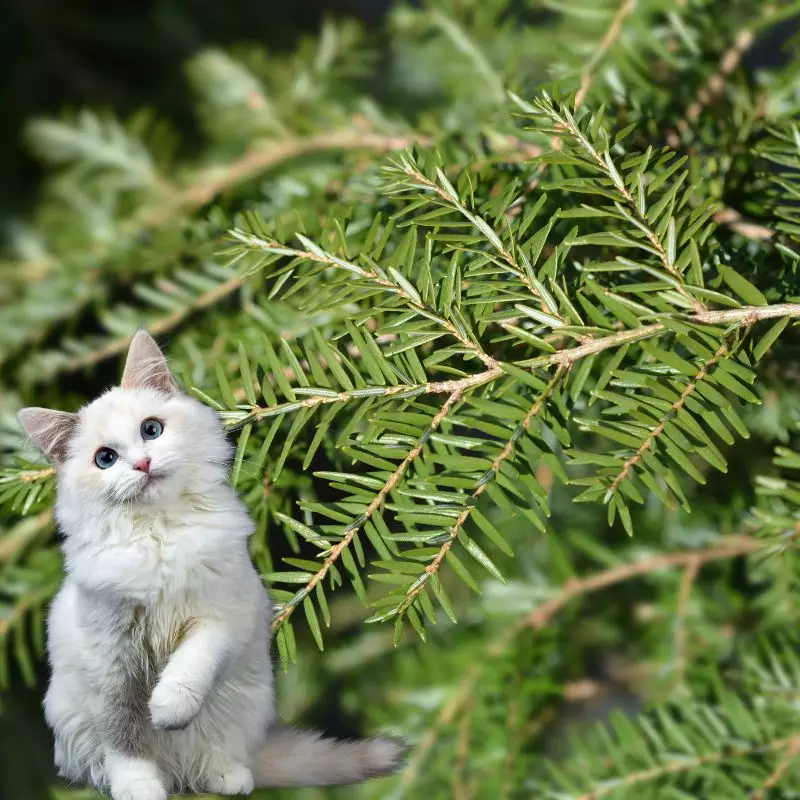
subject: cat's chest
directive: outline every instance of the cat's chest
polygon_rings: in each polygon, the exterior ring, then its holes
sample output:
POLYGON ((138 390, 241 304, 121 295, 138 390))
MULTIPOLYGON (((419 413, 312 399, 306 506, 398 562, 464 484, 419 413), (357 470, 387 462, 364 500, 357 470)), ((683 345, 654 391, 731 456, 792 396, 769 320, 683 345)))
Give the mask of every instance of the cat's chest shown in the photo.
POLYGON ((141 658, 159 671, 196 623, 196 612, 191 603, 169 602, 163 601, 154 605, 137 605, 133 608, 130 625, 127 634, 132 650, 141 658))
POLYGON ((221 556, 207 532, 199 525, 166 516, 145 516, 132 517, 117 527, 104 544, 109 557, 106 561, 118 573, 121 585, 132 582, 145 587, 152 603, 160 596, 180 596, 188 593, 201 594, 204 586, 218 576, 217 564, 221 556))

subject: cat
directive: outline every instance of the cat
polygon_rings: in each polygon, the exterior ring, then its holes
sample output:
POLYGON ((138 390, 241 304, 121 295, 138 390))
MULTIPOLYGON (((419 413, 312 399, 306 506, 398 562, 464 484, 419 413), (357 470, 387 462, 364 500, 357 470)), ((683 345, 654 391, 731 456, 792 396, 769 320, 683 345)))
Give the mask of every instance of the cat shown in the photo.
POLYGON ((256 787, 297 787, 355 783, 395 772, 404 757, 405 745, 392 737, 344 741, 277 725, 270 653, 272 602, 250 559, 247 543, 255 525, 227 479, 231 450, 217 413, 180 390, 158 345, 146 331, 140 329, 131 341, 121 383, 75 413, 27 407, 18 414, 23 428, 55 467, 57 481, 56 518, 64 537, 65 579, 49 610, 47 641, 51 678, 44 700, 45 718, 54 733, 54 759, 60 775, 73 782, 88 783, 117 800, 164 800, 171 792, 189 791, 247 795, 256 787))

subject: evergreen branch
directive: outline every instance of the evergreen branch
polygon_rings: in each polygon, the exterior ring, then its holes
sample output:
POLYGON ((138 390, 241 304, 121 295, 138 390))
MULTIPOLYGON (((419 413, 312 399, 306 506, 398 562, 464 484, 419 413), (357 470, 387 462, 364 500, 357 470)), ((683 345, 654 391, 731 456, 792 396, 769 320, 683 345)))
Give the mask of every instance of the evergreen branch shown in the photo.
POLYGON ((437 323, 451 335, 466 349, 472 353, 491 369, 497 368, 498 363, 494 358, 483 351, 479 344, 461 333, 452 322, 439 314, 429 305, 423 302, 419 296, 411 294, 406 288, 354 263, 329 253, 315 246, 313 250, 301 250, 284 246, 279 243, 267 241, 254 235, 240 231, 231 232, 236 239, 252 248, 308 260, 344 270, 405 300, 408 306, 425 317, 437 323))
MULTIPOLYGON (((627 342, 649 337, 664 330, 663 324, 655 323, 651 325, 591 341, 584 345, 527 361, 523 365, 569 364, 581 358, 627 342)), ((748 325, 760 320, 786 316, 793 318, 800 316, 800 304, 775 304, 767 306, 754 306, 722 311, 704 311, 691 314, 687 318, 694 322, 712 325, 738 322, 748 325)), ((190 304, 154 321, 147 327, 153 335, 160 336, 174 329, 192 314, 210 307, 242 286, 248 276, 235 276, 209 291, 200 295, 190 304)), ((129 343, 129 337, 120 337, 93 351, 71 359, 62 366, 65 372, 74 372, 95 365, 124 352, 129 343)), ((462 336, 452 323, 436 314, 437 320, 463 345, 491 369, 467 379, 477 381, 474 385, 490 381, 502 372, 493 357, 485 353, 472 341, 462 336)), ((404 390, 437 393, 452 391, 453 382, 443 381, 410 387, 389 387, 387 393, 404 390)), ((403 290, 388 281, 382 281, 373 273, 363 270, 369 276, 373 276, 386 288, 399 295, 403 290)), ((293 250, 297 256, 317 261, 322 260, 307 251, 293 250)), ((416 304, 415 309, 423 308, 430 319, 431 313, 427 306, 416 304)), ((334 402, 321 397, 318 402, 334 402)), ((335 265, 336 262, 323 261, 335 265)))
MULTIPOLYGON (((268 407, 254 406, 240 415, 235 412, 226 412, 226 425, 230 428, 238 428, 245 424, 303 408, 338 402, 347 402, 370 396, 388 397, 421 394, 447 394, 459 391, 463 393, 490 382, 505 374, 501 366, 462 378, 418 384, 413 384, 350 390, 337 393, 329 392, 268 407)), ((593 340, 587 343, 516 363, 517 367, 544 368, 551 366, 569 368, 579 360, 628 343, 652 337, 668 330, 663 323, 653 323, 642 327, 623 331, 593 340)), ((693 314, 676 315, 676 319, 684 318, 692 322, 711 325, 730 324, 749 326, 761 320, 783 317, 800 318, 800 304, 775 304, 764 306, 748 306, 720 311, 705 311, 693 314)))
POLYGON ((677 290, 696 313, 705 310, 705 304, 687 291, 683 275, 677 268, 658 235, 642 211, 614 165, 609 154, 602 155, 592 144, 579 128, 573 116, 567 111, 561 115, 551 103, 540 103, 539 107, 553 120, 564 129, 593 160, 597 166, 610 181, 622 198, 637 228, 642 231, 652 247, 656 252, 665 271, 677 280, 677 290))
POLYGON ((716 764, 742 757, 769 753, 778 750, 786 750, 795 746, 800 739, 800 732, 759 745, 735 747, 691 758, 682 757, 648 769, 637 771, 621 777, 605 781, 602 787, 589 792, 573 796, 573 800, 597 800, 614 791, 642 783, 652 782, 665 777, 682 773, 705 766, 716 764))
POLYGON ((391 475, 361 515, 343 530, 341 540, 332 547, 329 554, 320 568, 297 594, 293 602, 287 603, 281 612, 273 619, 272 626, 274 631, 289 618, 301 599, 309 595, 320 581, 324 579, 333 565, 358 532, 381 506, 389 495, 398 485, 409 467, 422 452, 432 433, 436 431, 455 405, 460 401, 463 391, 458 388, 450 395, 441 408, 432 419, 414 446, 391 475))
MULTIPOLYGON (((422 187, 433 191, 450 206, 454 208, 480 231, 485 234, 491 229, 487 222, 476 214, 467 209, 452 189, 448 181, 442 180, 443 186, 423 175, 409 160, 402 160, 400 167, 402 172, 422 187)), ((543 311, 559 318, 562 322, 566 323, 564 317, 556 310, 549 308, 526 272, 520 265, 510 250, 504 246, 501 240, 495 235, 487 237, 496 251, 513 273, 516 278, 521 281, 537 301, 543 311)), ((440 179, 444 177, 441 173, 440 179)))
MULTIPOLYGON (((592 58, 587 62, 583 70, 580 85, 575 97, 574 106, 575 112, 581 107, 592 86, 597 74, 595 69, 603 57, 619 38, 625 20, 635 8, 636 0, 622 0, 620 5, 592 58)), ((528 181, 521 195, 510 207, 508 211, 509 216, 516 216, 521 212, 523 205, 537 187, 547 167, 546 162, 541 162, 535 170, 533 175, 528 181)), ((557 136, 552 136, 549 141, 550 147, 556 151, 560 150, 562 145, 561 139, 557 136)))
POLYGON ((634 454, 626 459, 617 475, 613 479, 606 495, 607 500, 616 493, 620 485, 629 475, 632 469, 638 465, 662 433, 668 421, 683 408, 687 400, 694 392, 698 384, 707 377, 710 370, 716 363, 728 353, 728 343, 724 341, 711 358, 687 383, 677 400, 674 401, 669 410, 662 415, 658 422, 650 431, 634 454))
POLYGON ((501 451, 494 459, 488 470, 478 481, 463 509, 449 530, 449 538, 442 543, 438 552, 424 570, 423 580, 416 580, 400 605, 396 608, 396 614, 401 614, 411 605, 430 579, 438 572, 442 562, 453 545, 480 499, 500 470, 501 464, 511 456, 519 439, 527 432, 532 422, 545 407, 546 402, 568 371, 567 367, 560 366, 542 392, 530 408, 501 451))
POLYGON ((575 106, 576 110, 582 105, 589 91, 596 76, 595 69, 603 57, 614 44, 621 34, 624 22, 636 7, 636 0, 622 0, 620 5, 612 20, 610 25, 603 37, 597 50, 587 62, 584 68, 580 86, 575 98, 575 106))
MULTIPOLYGON (((620 583, 666 569, 678 567, 699 569, 705 564, 760 552, 765 552, 770 548, 766 542, 743 535, 725 537, 716 544, 704 549, 662 553, 636 562, 623 564, 593 573, 583 578, 570 579, 560 586, 553 597, 534 611, 522 616, 513 624, 504 627, 499 635, 490 641, 485 651, 485 657, 474 662, 464 674, 455 693, 441 710, 434 725, 427 730, 415 748, 401 779, 401 785, 407 788, 416 778, 425 758, 435 742, 437 729, 450 723, 472 695, 481 676, 493 660, 504 654, 526 628, 540 630, 548 625, 554 616, 572 601, 620 583)), ((794 539, 800 536, 800 526, 791 533, 789 538, 794 539)))
POLYGON ((343 391, 338 393, 328 393, 306 397, 301 400, 291 401, 268 407, 253 407, 242 416, 236 416, 235 412, 226 412, 226 427, 231 428, 238 428, 246 424, 304 408, 312 408, 320 405, 357 400, 362 400, 366 397, 402 397, 420 394, 446 394, 463 393, 489 382, 504 374, 500 367, 462 378, 423 384, 400 385, 343 391))
MULTIPOLYGON (((293 160, 318 153, 341 151, 357 151, 388 152, 405 148, 415 143, 431 144, 430 138, 414 132, 406 134, 378 134, 346 129, 304 137, 295 137, 253 145, 244 155, 227 164, 202 170, 190 176, 182 186, 165 189, 165 183, 155 202, 143 204, 123 225, 124 235, 131 242, 144 231, 167 228, 185 215, 195 212, 224 192, 233 189, 293 160)), ((67 372, 78 370, 119 354, 127 345, 127 341, 120 338, 88 354, 70 360, 65 367, 67 372)), ((207 303, 200 303, 185 313, 176 312, 155 323, 162 334, 181 324, 191 312, 208 308, 224 296, 240 287, 233 280, 220 287, 222 295, 211 297, 207 303)), ((25 275, 41 271, 40 260, 14 262, 15 271, 25 275)), ((98 243, 92 254, 100 262, 111 253, 111 244, 98 243)), ((114 240, 113 246, 119 246, 120 233, 114 240)))

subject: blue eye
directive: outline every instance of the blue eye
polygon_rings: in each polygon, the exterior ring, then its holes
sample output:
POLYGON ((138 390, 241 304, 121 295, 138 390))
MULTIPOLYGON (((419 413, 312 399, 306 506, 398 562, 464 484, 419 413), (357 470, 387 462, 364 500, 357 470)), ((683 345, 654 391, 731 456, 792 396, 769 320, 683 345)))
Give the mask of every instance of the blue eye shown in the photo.
POLYGON ((157 419, 151 418, 142 422, 140 429, 142 439, 147 440, 157 439, 163 432, 163 423, 157 419))
POLYGON ((101 469, 107 469, 114 465, 118 459, 118 455, 116 451, 110 448, 102 447, 96 451, 94 460, 97 467, 101 469))

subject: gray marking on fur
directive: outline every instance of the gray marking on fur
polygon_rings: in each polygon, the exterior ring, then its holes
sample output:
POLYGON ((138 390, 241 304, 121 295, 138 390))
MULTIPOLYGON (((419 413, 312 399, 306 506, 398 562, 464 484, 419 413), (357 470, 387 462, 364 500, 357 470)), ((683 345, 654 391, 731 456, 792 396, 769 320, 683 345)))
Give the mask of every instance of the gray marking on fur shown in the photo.
POLYGON ((104 741, 114 750, 127 755, 143 757, 148 755, 149 742, 153 736, 149 708, 149 701, 157 676, 153 654, 149 652, 146 642, 146 621, 144 608, 130 604, 114 605, 109 615, 109 603, 98 597, 99 593, 91 593, 94 597, 87 615, 96 619, 95 625, 103 618, 106 636, 116 644, 108 650, 111 654, 100 690, 102 712, 98 721, 104 741))

